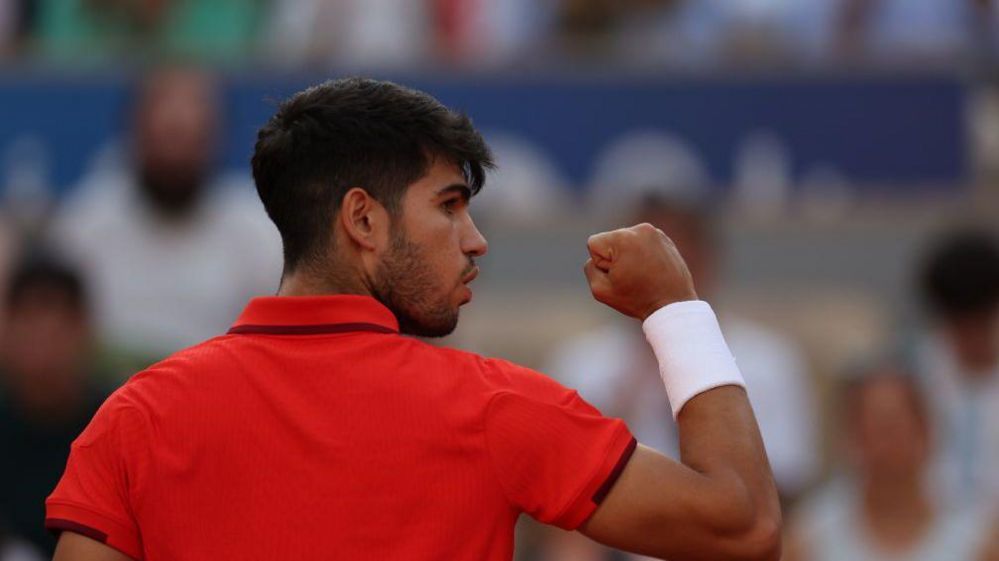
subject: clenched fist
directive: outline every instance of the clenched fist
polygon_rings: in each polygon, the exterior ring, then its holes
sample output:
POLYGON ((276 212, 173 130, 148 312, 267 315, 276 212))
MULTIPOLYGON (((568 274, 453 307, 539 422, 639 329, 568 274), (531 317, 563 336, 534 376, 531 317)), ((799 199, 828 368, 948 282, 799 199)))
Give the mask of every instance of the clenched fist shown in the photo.
POLYGON ((594 298, 626 315, 642 320, 658 309, 671 303, 697 299, 690 273, 686 264, 672 241, 662 231, 646 222, 632 227, 596 234, 588 239, 589 258, 583 268, 594 298))

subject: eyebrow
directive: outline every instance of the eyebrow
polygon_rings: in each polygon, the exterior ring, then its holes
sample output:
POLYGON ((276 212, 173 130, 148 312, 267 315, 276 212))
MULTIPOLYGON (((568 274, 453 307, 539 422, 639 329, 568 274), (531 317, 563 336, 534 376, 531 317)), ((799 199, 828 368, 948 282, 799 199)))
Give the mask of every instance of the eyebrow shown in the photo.
POLYGON ((437 191, 436 196, 440 198, 456 192, 460 194, 466 204, 469 201, 472 195, 470 188, 466 185, 462 183, 456 183, 447 186, 437 191))

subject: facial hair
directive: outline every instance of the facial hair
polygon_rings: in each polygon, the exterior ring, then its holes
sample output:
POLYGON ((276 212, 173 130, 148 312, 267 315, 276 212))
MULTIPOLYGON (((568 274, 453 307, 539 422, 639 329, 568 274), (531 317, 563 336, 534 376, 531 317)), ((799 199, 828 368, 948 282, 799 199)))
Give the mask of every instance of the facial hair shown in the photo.
POLYGON ((203 190, 204 179, 203 174, 200 170, 187 169, 158 169, 148 168, 141 170, 139 177, 141 192, 157 211, 162 215, 169 218, 181 218, 189 214, 195 207, 203 190))
POLYGON ((410 242, 400 230, 392 233, 391 245, 385 257, 380 264, 374 280, 374 297, 391 310, 398 320, 401 333, 422 337, 443 337, 453 332, 457 325, 459 312, 457 306, 452 306, 441 290, 442 283, 426 265, 431 261, 425 257, 425 250, 418 245, 410 242))

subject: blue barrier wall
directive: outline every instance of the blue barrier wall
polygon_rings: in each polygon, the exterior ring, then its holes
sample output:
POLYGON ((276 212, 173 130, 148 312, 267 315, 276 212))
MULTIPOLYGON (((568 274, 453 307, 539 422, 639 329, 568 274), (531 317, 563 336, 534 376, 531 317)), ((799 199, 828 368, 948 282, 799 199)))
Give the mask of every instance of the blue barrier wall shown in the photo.
MULTIPOLYGON (((508 76, 427 78, 396 78, 438 96, 445 103, 468 112, 482 129, 520 134, 542 149, 573 185, 586 185, 595 159, 611 140, 632 129, 662 129, 686 141, 704 162, 713 182, 722 186, 732 178, 734 156, 739 144, 753 131, 768 130, 781 139, 788 149, 793 179, 815 164, 831 166, 850 182, 883 192, 910 190, 915 183, 928 190, 957 191, 968 175, 968 143, 964 120, 965 87, 956 79, 935 77, 722 79, 718 78, 640 78, 608 76, 512 77, 508 76)), ((107 139, 122 131, 132 81, 126 76, 75 78, 9 75, 0 78, 0 165, 8 165, 21 156, 9 148, 18 140, 31 139, 34 155, 41 151, 52 187, 60 194, 75 183, 97 150, 107 139)), ((223 167, 245 170, 257 128, 273 112, 274 102, 323 77, 239 77, 225 79, 226 123, 223 167)))

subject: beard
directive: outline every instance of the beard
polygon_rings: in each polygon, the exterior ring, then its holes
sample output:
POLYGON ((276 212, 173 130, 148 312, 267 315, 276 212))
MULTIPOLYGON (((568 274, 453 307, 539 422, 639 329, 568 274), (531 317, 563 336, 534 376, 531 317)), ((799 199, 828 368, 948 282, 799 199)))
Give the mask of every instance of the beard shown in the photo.
POLYGON ((457 325, 459 313, 457 306, 452 306, 445 294, 441 296, 442 283, 426 265, 430 262, 426 257, 424 249, 406 239, 401 230, 392 233, 391 246, 379 265, 374 282, 374 297, 393 312, 399 323, 401 333, 422 337, 444 337, 453 332, 457 325))
POLYGON ((199 200, 204 186, 205 174, 199 169, 189 168, 157 168, 149 166, 141 170, 139 179, 141 190, 147 201, 162 215, 169 218, 181 218, 191 213, 199 200))

